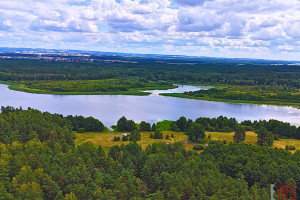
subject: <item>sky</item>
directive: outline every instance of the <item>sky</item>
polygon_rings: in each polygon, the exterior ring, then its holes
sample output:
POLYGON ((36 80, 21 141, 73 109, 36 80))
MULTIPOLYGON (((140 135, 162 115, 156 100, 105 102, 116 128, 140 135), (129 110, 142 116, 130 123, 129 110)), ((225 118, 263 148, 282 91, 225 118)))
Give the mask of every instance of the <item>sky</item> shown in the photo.
POLYGON ((255 58, 287 60, 300 60, 300 0, 294 0, 0 0, 0 47, 16 47, 58 49, 92 50, 108 52, 137 53, 201 56, 239 58, 255 58))

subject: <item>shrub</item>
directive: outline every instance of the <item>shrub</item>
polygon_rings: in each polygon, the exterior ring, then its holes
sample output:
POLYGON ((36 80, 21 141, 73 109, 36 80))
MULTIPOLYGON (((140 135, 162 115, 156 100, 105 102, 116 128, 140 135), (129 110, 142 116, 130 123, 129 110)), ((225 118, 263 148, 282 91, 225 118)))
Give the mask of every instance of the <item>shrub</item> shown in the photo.
POLYGON ((296 149, 295 145, 286 145, 285 150, 296 150, 296 149))
POLYGON ((84 128, 78 128, 77 132, 80 133, 84 133, 85 132, 84 128))
POLYGON ((153 133, 150 133, 150 138, 153 138, 153 133))
POLYGON ((125 136, 122 137, 122 141, 128 141, 128 136, 123 135, 125 136))
POLYGON ((280 139, 280 135, 278 134, 274 134, 274 140, 279 140, 280 139))
POLYGON ((119 136, 115 136, 113 139, 113 141, 120 141, 120 137, 119 136))
POLYGON ((165 135, 167 136, 164 138, 168 140, 169 139, 169 135, 165 135))
POLYGON ((163 135, 161 131, 155 130, 153 137, 155 139, 163 139, 163 135))
POLYGON ((138 130, 134 130, 134 132, 133 130, 129 136, 129 141, 131 141, 135 142, 140 140, 141 138, 140 132, 138 130))
POLYGON ((197 145, 194 145, 193 149, 199 151, 200 150, 204 150, 205 147, 204 146, 200 144, 195 144, 197 145))
POLYGON ((200 144, 206 144, 207 142, 207 140, 205 139, 199 139, 196 141, 200 144))

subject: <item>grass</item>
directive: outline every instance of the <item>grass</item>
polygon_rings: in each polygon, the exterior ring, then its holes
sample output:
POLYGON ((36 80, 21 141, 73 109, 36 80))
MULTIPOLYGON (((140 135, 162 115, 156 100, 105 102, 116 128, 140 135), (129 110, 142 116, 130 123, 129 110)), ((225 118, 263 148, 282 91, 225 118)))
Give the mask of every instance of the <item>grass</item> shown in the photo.
MULTIPOLYGON (((93 132, 89 133, 75 133, 76 137, 76 146, 85 142, 91 142, 95 144, 100 145, 104 147, 109 148, 115 145, 127 144, 130 142, 128 141, 116 141, 118 142, 113 141, 114 136, 118 136, 122 138, 122 134, 125 132, 110 132, 98 133, 93 132)), ((136 142, 143 148, 143 149, 147 147, 147 146, 156 142, 174 143, 175 142, 183 142, 187 149, 192 150, 193 146, 193 144, 189 142, 188 141, 188 137, 183 132, 163 131, 163 136, 169 135, 170 137, 169 139, 153 139, 149 137, 151 132, 141 132, 141 140, 136 142), (171 138, 171 133, 172 135, 173 133, 174 137, 175 138, 171 138)))
MULTIPOLYGON (((277 147, 278 148, 285 149, 285 146, 288 145, 295 145, 296 149, 296 150, 300 150, 300 140, 294 139, 281 139, 277 140, 274 140, 273 146, 272 146, 273 148, 277 147)), ((207 132, 206 135, 211 134, 211 139, 214 140, 226 140, 227 142, 228 143, 233 142, 233 137, 234 133, 233 132, 229 133, 217 132, 207 132)), ((247 131, 246 134, 246 138, 245 143, 249 144, 256 145, 257 139, 257 134, 251 131, 247 131)), ((293 152, 295 151, 290 151, 293 152)))
POLYGON ((45 94, 64 95, 127 95, 146 96, 152 93, 147 92, 143 92, 143 91, 150 90, 159 90, 172 89, 178 87, 176 86, 162 86, 152 87, 138 88, 130 89, 127 91, 119 91, 99 92, 57 92, 30 88, 26 87, 25 84, 14 82, 0 81, 0 84, 5 84, 9 85, 8 88, 12 90, 38 94, 45 94))
MULTIPOLYGON (((117 142, 113 141, 114 136, 118 136, 122 138, 123 132, 107 131, 103 133, 89 132, 91 133, 75 133, 76 137, 75 141, 77 145, 87 142, 91 142, 97 145, 101 145, 106 152, 111 147, 115 145, 128 144, 130 141, 119 141, 117 142)), ((151 139, 149 136, 151 132, 141 132, 141 140, 137 142, 144 150, 147 146, 156 142, 172 143, 177 142, 182 142, 187 150, 192 150, 195 144, 188 141, 188 137, 183 132, 163 131, 163 136, 169 135, 171 139, 151 139), (173 134, 175 138, 171 138, 171 134, 173 134)), ((222 141, 226 139, 227 143, 233 142, 233 138, 234 132, 227 133, 229 132, 206 132, 206 136, 211 135, 211 140, 218 140, 222 141)), ((275 148, 275 147, 285 149, 285 145, 295 145, 296 150, 300 150, 300 140, 292 139, 282 139, 278 140, 275 140, 272 147, 275 148)), ((256 145, 257 137, 256 133, 247 130, 246 134, 246 138, 245 143, 248 144, 256 145)), ((294 150, 290 152, 295 152, 294 150)))

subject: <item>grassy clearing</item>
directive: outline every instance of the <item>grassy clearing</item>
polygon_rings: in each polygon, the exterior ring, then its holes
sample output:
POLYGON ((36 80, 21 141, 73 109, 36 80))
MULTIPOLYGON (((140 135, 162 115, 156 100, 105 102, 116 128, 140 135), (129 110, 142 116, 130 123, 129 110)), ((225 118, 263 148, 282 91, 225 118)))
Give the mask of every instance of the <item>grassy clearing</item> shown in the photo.
MULTIPOLYGON (((127 144, 130 142, 128 141, 119 141, 117 142, 113 141, 114 136, 118 136, 122 138, 122 134, 125 132, 112 132, 98 133, 92 132, 90 133, 75 133, 76 135, 76 140, 75 140, 77 145, 86 142, 92 142, 92 143, 106 147, 111 147, 115 145, 127 144)), ((186 148, 192 150, 193 146, 193 144, 189 142, 188 141, 188 137, 183 132, 163 131, 163 136, 169 135, 170 137, 167 141, 167 139, 153 139, 149 137, 151 132, 141 132, 141 140, 137 142, 138 144, 142 146, 143 149, 147 147, 150 144, 157 142, 163 142, 167 143, 182 142, 185 144, 186 148), (174 137, 175 138, 171 138, 171 133, 172 135, 173 133, 174 137)))
MULTIPOLYGON (((276 148, 274 147, 285 149, 285 146, 288 145, 295 145, 296 149, 296 150, 300 150, 300 140, 294 139, 280 139, 278 140, 274 140, 273 146, 271 147, 276 148)), ((229 133, 217 132, 207 132, 206 135, 211 134, 211 139, 214 140, 226 140, 227 142, 228 143, 233 142, 233 137, 234 133, 233 132, 229 133)), ((256 145, 257 139, 257 134, 251 131, 247 131, 249 132, 246 132, 246 138, 245 143, 249 144, 256 145)), ((293 152, 295 151, 290 151, 293 152)))
MULTIPOLYGON (((116 142, 113 141, 113 137, 116 136, 122 137, 123 132, 118 132, 106 131, 108 132, 100 133, 93 132, 89 133, 75 133, 76 137, 76 146, 85 142, 91 142, 95 144, 100 145, 108 152, 109 148, 115 145, 128 144, 129 142, 120 141, 116 142)), ((137 142, 144 149, 149 145, 156 142, 172 143, 177 142, 181 142, 185 145, 186 149, 191 150, 193 149, 194 143, 189 142, 187 136, 182 132, 162 131, 164 136, 169 135, 171 139, 165 140, 167 139, 151 139, 149 136, 151 132, 141 132, 141 140, 137 142), (173 134, 175 138, 171 138, 171 134, 173 134)), ((218 140, 222 141, 226 139, 227 143, 233 142, 233 138, 234 132, 227 133, 223 132, 206 132, 206 136, 211 135, 211 140, 218 140)), ((292 139, 281 139, 279 140, 275 140, 273 146, 274 147, 285 149, 285 145, 295 145, 296 150, 300 150, 300 140, 292 139)), ((249 144, 256 145, 257 139, 257 134, 249 130, 246 134, 246 138, 245 143, 249 144)), ((293 152, 295 151, 290 151, 293 152)))

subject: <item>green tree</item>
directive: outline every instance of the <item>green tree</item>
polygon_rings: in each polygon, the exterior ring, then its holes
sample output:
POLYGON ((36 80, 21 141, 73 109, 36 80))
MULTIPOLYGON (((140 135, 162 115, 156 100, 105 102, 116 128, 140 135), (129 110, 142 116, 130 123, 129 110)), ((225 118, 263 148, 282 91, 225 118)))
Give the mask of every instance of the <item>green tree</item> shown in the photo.
POLYGON ((8 193, 8 192, 4 185, 2 185, 4 184, 0 182, 0 200, 10 200, 14 199, 12 194, 8 193))
POLYGON ((245 131, 245 129, 243 127, 239 126, 237 126, 235 132, 234 136, 233 137, 234 142, 239 143, 245 141, 246 136, 245 131))
POLYGON ((128 120, 126 124, 126 131, 131 131, 129 132, 136 130, 137 128, 135 122, 132 120, 128 120))
POLYGON ((39 184, 35 182, 28 182, 28 183, 20 185, 20 186, 21 187, 17 188, 17 192, 16 196, 21 199, 38 200, 42 200, 43 198, 43 192, 39 184))
POLYGON ((75 194, 71 192, 71 193, 65 195, 64 200, 77 200, 77 198, 75 194))
POLYGON ((154 123, 153 122, 151 130, 154 131, 156 130, 156 124, 154 123))
POLYGON ((176 121, 177 127, 178 127, 180 131, 186 131, 187 127, 188 129, 187 124, 187 119, 186 118, 182 116, 183 117, 181 117, 176 121))
POLYGON ((124 116, 120 118, 117 123, 117 130, 122 132, 123 131, 127 131, 127 120, 125 116, 124 116))
POLYGON ((257 144, 261 146, 272 146, 274 141, 274 137, 272 133, 268 131, 267 130, 265 127, 261 127, 257 133, 257 144))
POLYGON ((202 125, 201 125, 197 123, 193 123, 186 132, 187 136, 188 134, 188 139, 193 142, 197 142, 199 138, 200 139, 204 139, 205 137, 205 131, 202 125))
POLYGON ((142 121, 140 125, 140 131, 151 131, 151 124, 147 122, 143 121, 142 121))
POLYGON ((180 130, 178 127, 176 122, 172 122, 170 125, 170 130, 174 131, 179 132, 180 130))

